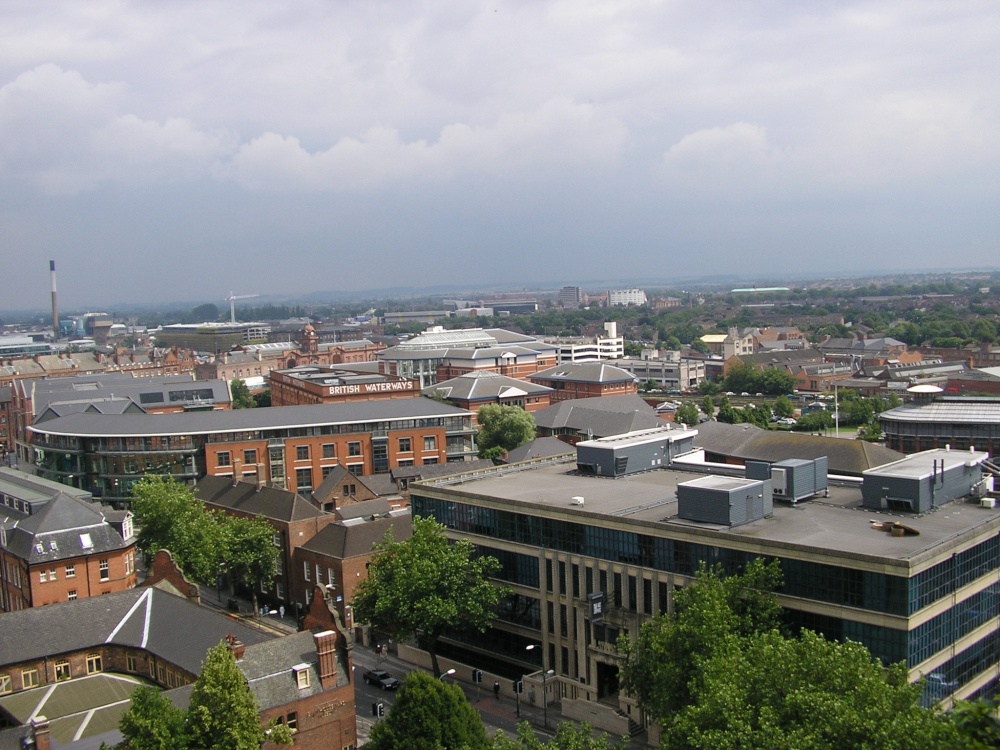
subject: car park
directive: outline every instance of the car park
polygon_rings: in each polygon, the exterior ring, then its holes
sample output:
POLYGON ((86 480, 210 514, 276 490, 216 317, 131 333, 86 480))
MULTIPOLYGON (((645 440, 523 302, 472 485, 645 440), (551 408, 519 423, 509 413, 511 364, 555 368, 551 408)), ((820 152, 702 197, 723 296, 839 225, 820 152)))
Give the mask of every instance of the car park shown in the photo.
POLYGON ((383 690, 397 690, 402 682, 386 671, 382 670, 371 669, 364 672, 363 677, 364 682, 370 685, 376 686, 383 690))

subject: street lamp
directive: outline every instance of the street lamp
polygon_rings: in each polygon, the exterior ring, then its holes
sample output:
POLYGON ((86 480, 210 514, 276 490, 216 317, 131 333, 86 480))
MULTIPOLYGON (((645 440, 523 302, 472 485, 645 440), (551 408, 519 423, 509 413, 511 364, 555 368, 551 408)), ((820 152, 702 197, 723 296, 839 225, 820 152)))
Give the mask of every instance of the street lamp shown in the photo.
POLYGON ((548 730, 547 717, 547 698, 546 685, 547 677, 554 674, 554 670, 550 669, 546 671, 543 671, 542 675, 543 691, 543 717, 544 727, 548 730))
POLYGON ((456 669, 455 668, 451 668, 441 675, 440 675, 439 679, 443 681, 445 678, 455 674, 456 673, 456 669))

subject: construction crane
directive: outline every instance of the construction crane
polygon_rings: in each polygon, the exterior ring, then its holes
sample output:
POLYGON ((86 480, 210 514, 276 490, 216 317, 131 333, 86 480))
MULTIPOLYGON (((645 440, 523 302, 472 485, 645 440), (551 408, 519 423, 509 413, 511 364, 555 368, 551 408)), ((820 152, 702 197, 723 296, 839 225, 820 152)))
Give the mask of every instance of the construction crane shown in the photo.
POLYGON ((231 315, 230 320, 231 324, 235 324, 235 300, 252 298, 260 296, 259 294, 236 295, 231 291, 229 296, 225 300, 230 303, 230 307, 231 315))

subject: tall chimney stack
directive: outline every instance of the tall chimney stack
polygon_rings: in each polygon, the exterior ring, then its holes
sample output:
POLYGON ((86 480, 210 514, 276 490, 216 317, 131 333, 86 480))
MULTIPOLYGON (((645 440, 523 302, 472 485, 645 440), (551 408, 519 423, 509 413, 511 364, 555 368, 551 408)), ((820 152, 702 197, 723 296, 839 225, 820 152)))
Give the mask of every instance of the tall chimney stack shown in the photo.
POLYGON ((53 328, 53 336, 54 340, 58 340, 59 336, 59 325, 57 301, 57 290, 55 264, 55 260, 50 260, 51 297, 53 328))

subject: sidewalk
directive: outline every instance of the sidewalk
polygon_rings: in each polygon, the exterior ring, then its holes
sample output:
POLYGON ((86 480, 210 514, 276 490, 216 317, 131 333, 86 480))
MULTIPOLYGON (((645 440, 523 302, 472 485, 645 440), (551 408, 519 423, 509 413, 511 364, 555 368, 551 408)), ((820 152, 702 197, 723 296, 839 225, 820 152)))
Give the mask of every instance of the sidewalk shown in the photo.
POLYGON ((231 595, 226 591, 220 592, 216 589, 203 585, 199 585, 201 600, 202 605, 224 613, 233 619, 237 619, 246 624, 277 635, 283 635, 297 632, 297 625, 294 614, 290 615, 287 610, 283 619, 276 613, 262 616, 254 614, 252 602, 244 597, 231 595), (235 599, 238 603, 238 612, 234 612, 228 606, 229 599, 235 599))

